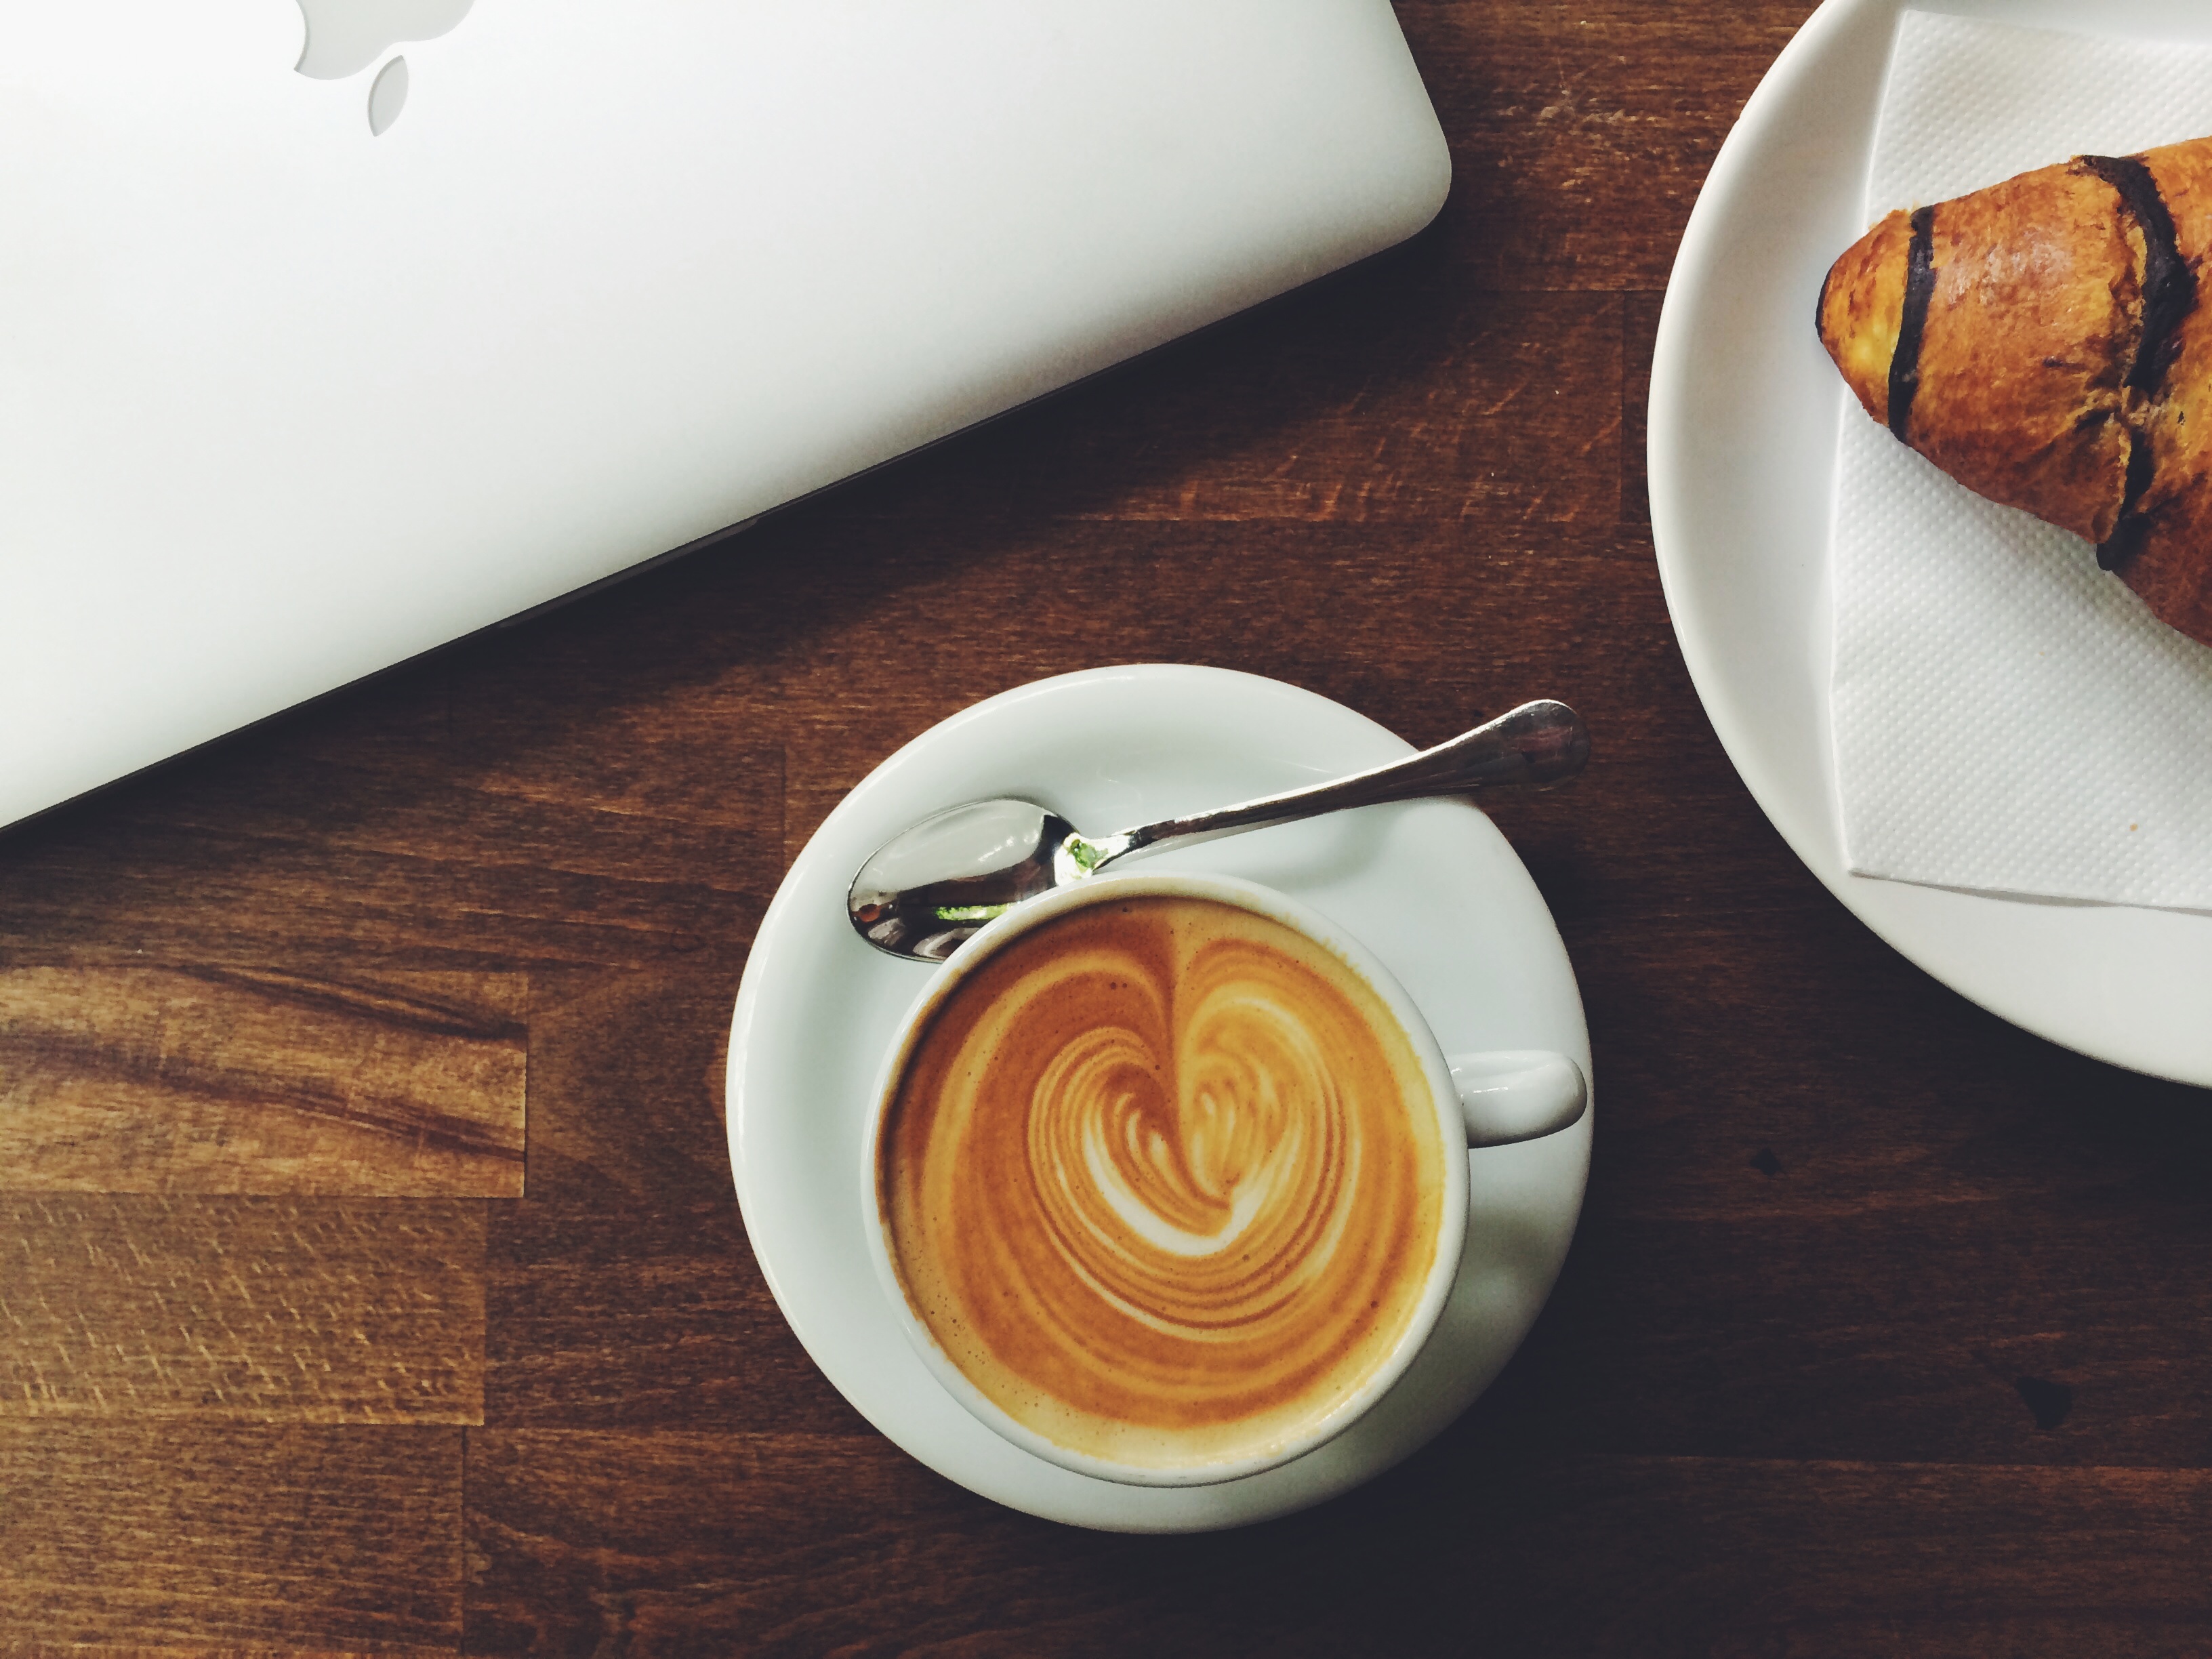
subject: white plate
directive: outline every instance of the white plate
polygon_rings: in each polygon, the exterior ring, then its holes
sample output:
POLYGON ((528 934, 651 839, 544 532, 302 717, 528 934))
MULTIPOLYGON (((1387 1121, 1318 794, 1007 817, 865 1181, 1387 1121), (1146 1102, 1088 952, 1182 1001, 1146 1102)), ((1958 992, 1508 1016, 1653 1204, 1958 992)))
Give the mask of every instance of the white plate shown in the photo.
MULTIPOLYGON (((1670 284, 1656 349, 1650 410, 1650 477, 1654 538, 1668 607, 1694 683, 1723 744, 1762 809, 1814 873, 1881 936, 1936 978, 1997 1014, 2057 1042, 2116 1064, 2205 1086, 2212 1078, 2212 916, 2007 899, 1851 876, 1844 865, 1830 732, 1830 514, 1842 398, 1812 322, 1820 283, 1832 260, 1863 232, 1863 196, 1882 84, 1901 0, 1827 0, 1782 53, 1723 146, 1692 217, 1670 284)), ((2212 9, 2198 0, 2110 0, 2087 13, 2076 0, 1949 0, 1922 8, 2031 25, 2167 40, 2212 40, 2212 9)))
MULTIPOLYGON (((935 810, 975 799, 1024 795, 1101 832, 1323 779, 1410 753, 1405 742, 1341 705, 1271 680, 1213 669, 1156 665, 1100 670, 1038 682, 978 704, 921 736, 878 769, 827 818, 793 866, 758 931, 735 1006, 728 1072, 728 1123, 738 1196, 753 1249, 781 1310, 823 1373, 872 1425, 937 1472, 994 1500, 1059 1522, 1119 1530, 1170 1533, 1232 1526, 1286 1514, 1348 1490, 1417 1450, 1468 1406, 1510 1359, 1547 1297, 1571 1242, 1587 1176, 1592 1117, 1549 1139, 1470 1153, 1473 1209, 1459 1279, 1431 1340, 1395 1390, 1346 1434, 1289 1465, 1218 1486, 1179 1489, 1121 1486, 1048 1464, 994 1435, 937 1384, 893 1322, 865 1248, 861 1146, 873 1074, 901 1018, 935 969, 886 957, 857 939, 843 917, 850 877, 884 840, 935 810)), ((1146 868, 1209 871, 1250 878, 1293 895, 1358 935, 1405 984, 1447 1051, 1550 1048, 1590 1066, 1586 1030, 1572 972, 1549 913, 1520 861, 1487 817, 1466 803, 1427 801, 1276 828, 1146 860, 1146 868)))

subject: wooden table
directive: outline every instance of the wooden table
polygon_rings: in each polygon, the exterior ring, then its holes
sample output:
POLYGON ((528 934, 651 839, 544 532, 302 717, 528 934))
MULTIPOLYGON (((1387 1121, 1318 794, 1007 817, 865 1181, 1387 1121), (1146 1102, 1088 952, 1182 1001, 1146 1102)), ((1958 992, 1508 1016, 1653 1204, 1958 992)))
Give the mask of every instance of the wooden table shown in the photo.
POLYGON ((1889 951, 1814 884, 1751 803, 1701 716, 1664 615, 1644 507, 1641 398, 1662 289, 1691 200, 1742 99, 1809 8, 1801 0, 1403 0, 1400 10, 1455 148, 1458 185, 1439 226, 1399 254, 779 518, 726 546, 348 693, 0 841, 0 1652, 1586 1654, 2201 1654, 2212 1642, 2212 1100, 2073 1057, 1974 1009, 1889 951), (1225 1536, 1134 1540, 1057 1528, 970 1497, 882 1441, 816 1372, 772 1305, 736 1214, 719 1115, 725 1025, 750 935, 791 855, 839 795, 897 744, 972 701, 1038 675, 1136 659, 1227 665, 1310 686, 1426 743, 1530 694, 1564 696, 1589 716, 1598 756, 1576 789, 1496 809, 1559 915, 1587 999, 1601 1098, 1595 1164, 1579 1242, 1530 1342, 1486 1399, 1411 1463, 1322 1510, 1225 1536))

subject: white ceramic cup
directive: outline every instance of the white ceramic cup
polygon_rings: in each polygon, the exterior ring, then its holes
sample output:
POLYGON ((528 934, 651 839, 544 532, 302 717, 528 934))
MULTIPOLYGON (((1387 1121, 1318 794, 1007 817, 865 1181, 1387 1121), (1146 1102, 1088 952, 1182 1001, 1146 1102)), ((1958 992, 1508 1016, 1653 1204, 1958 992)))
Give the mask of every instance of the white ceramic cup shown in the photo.
POLYGON ((1239 1479, 1292 1461, 1345 1431, 1390 1390, 1423 1347, 1444 1304, 1459 1267, 1468 1218, 1468 1175, 1464 1156, 1443 1158, 1443 1200, 1436 1254, 1415 1313, 1398 1343, 1351 1395, 1301 1432, 1255 1456, 1166 1468, 1119 1463, 1060 1446, 1007 1414, 966 1376, 912 1308, 896 1267, 878 1177, 881 1139, 907 1066, 933 1017, 969 976, 1009 943, 1057 917, 1091 904, 1140 896, 1183 897, 1221 902, 1279 921, 1326 949, 1371 988, 1399 1022, 1427 1078, 1444 1146, 1485 1147, 1535 1139, 1565 1129, 1581 1119, 1589 1098, 1586 1079, 1572 1059, 1550 1051, 1517 1050, 1447 1056, 1404 988, 1359 942, 1329 920, 1273 890, 1239 879, 1210 875, 1137 872, 1103 877, 1050 892, 1000 915, 956 951, 905 1016, 877 1080, 862 1164, 864 1231, 884 1293, 908 1341, 940 1384, 975 1417, 1012 1443, 1048 1462, 1096 1478, 1140 1486, 1199 1486, 1239 1479))

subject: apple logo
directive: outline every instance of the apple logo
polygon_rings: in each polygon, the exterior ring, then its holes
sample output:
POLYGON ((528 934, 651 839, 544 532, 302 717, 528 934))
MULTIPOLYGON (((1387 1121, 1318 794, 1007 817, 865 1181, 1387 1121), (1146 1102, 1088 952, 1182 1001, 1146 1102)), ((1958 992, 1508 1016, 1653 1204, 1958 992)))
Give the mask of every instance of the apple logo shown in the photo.
MULTIPOLYGON (((459 26, 471 8, 474 0, 298 0, 306 24, 306 40, 296 72, 318 81, 349 78, 374 63, 394 45, 437 39, 459 26)), ((368 112, 373 135, 381 135, 398 118, 406 100, 410 77, 404 58, 395 56, 379 71, 370 88, 368 112)))

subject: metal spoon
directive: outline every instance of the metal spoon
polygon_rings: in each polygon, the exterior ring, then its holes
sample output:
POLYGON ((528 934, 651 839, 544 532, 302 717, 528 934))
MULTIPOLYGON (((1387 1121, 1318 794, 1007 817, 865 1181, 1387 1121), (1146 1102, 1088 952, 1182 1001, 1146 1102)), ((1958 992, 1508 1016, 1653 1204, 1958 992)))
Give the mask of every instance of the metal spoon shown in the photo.
POLYGON ((848 919, 862 938, 890 955, 939 961, 1010 906, 1055 888, 1086 879, 1123 857, 1359 806, 1508 787, 1545 788, 1576 776, 1589 757, 1589 734, 1575 711, 1558 701, 1531 702, 1431 750, 1346 778, 1099 837, 1085 836, 1064 819, 1031 801, 1004 798, 957 806, 926 818, 888 842, 863 865, 848 892, 848 919))

